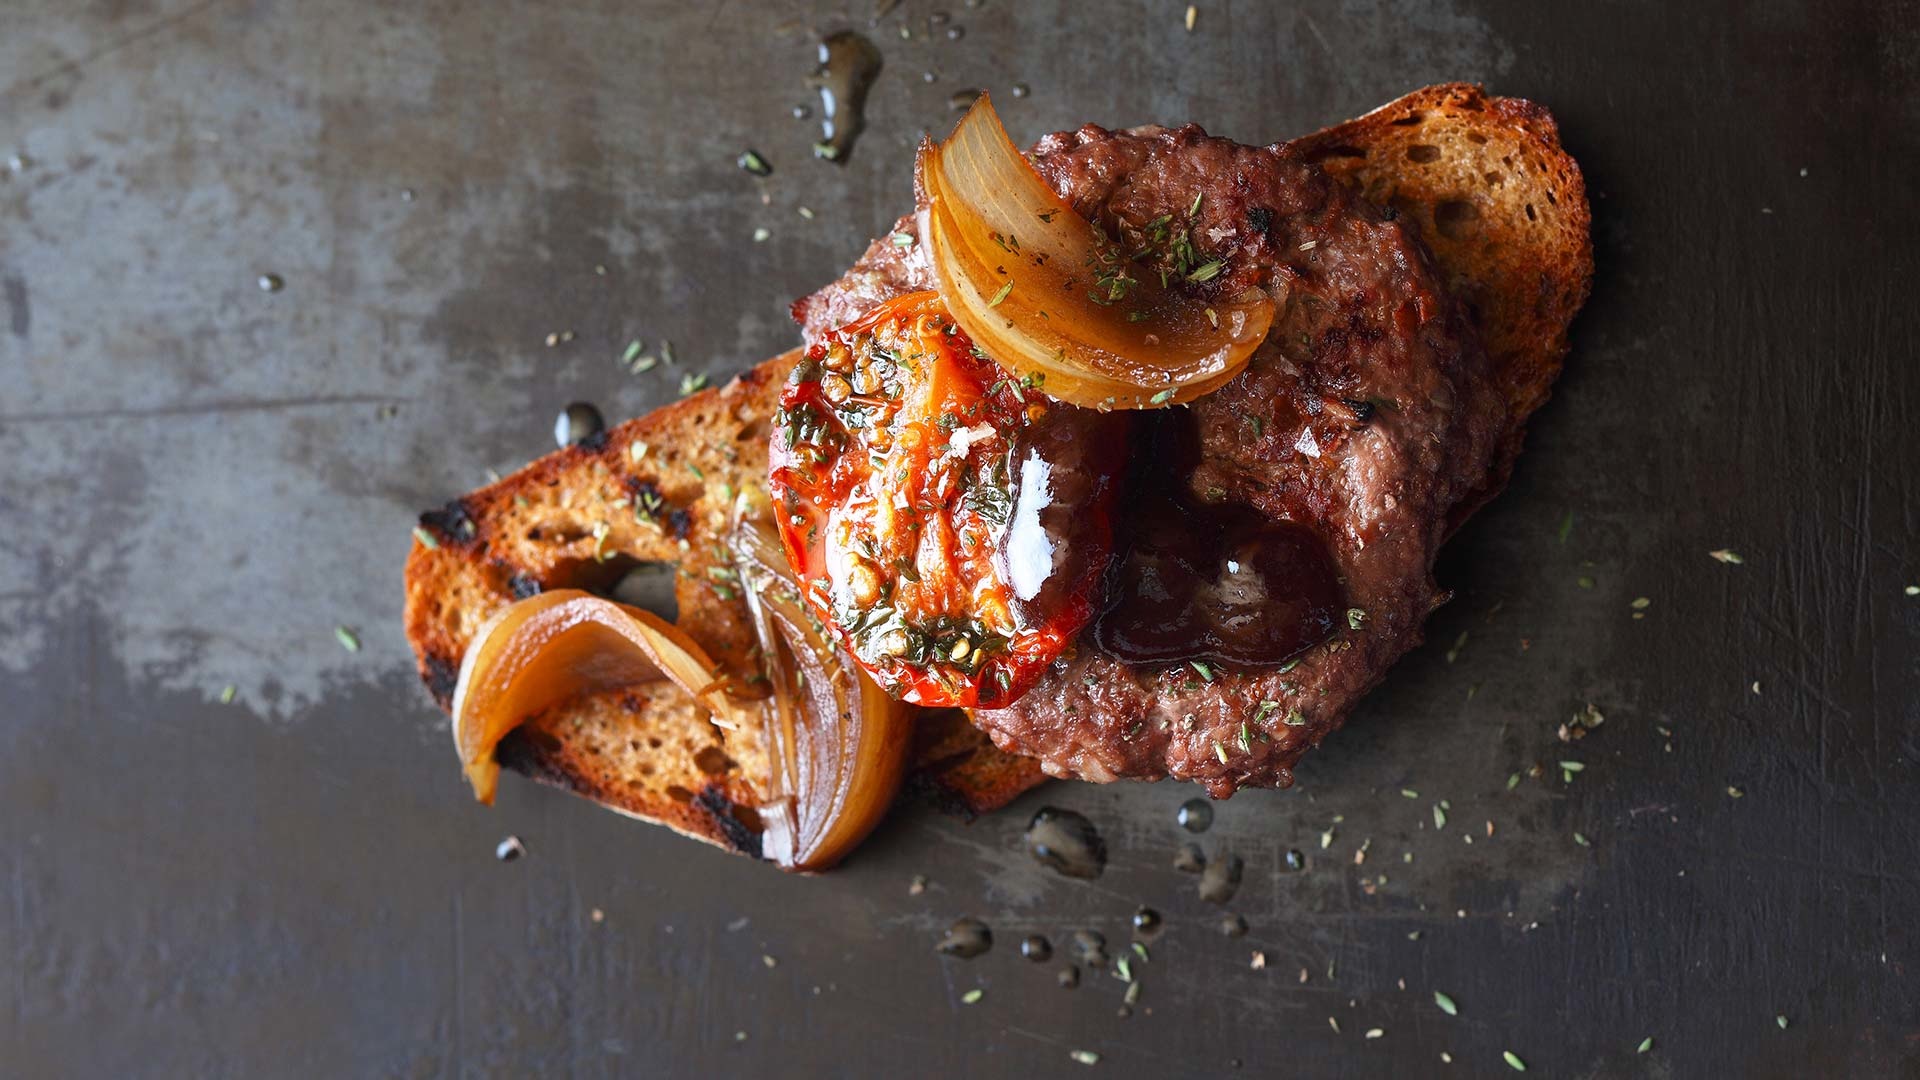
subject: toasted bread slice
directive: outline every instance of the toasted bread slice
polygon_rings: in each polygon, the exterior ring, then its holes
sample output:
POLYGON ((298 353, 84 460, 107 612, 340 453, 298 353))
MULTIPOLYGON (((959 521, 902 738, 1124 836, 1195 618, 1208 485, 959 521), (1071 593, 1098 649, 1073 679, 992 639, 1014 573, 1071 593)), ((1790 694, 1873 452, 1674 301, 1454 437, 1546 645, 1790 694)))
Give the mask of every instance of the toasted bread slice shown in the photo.
MULTIPOLYGON (((745 671, 752 636, 718 548, 733 491, 764 479, 769 418, 796 350, 761 364, 721 388, 706 390, 618 427, 598 439, 550 454, 511 476, 420 517, 432 546, 416 541, 406 566, 406 630, 425 683, 444 709, 450 700, 462 655, 482 621, 517 597, 556 587, 606 588, 639 562, 673 563, 680 625, 722 664, 745 671)), ((1454 519, 1456 524, 1502 487, 1521 442, 1524 417, 1545 401, 1567 347, 1567 327, 1587 292, 1592 269, 1586 197, 1578 167, 1560 147, 1553 119, 1542 107, 1514 99, 1488 98, 1475 86, 1451 83, 1415 92, 1367 115, 1294 142, 1335 175, 1418 222, 1452 288, 1470 304, 1513 414, 1496 468, 1454 519)), ((592 697, 532 718, 498 747, 501 765, 734 851, 759 851, 756 779, 767 771, 756 733, 721 730, 701 710, 665 684, 592 697)), ((995 809, 1044 779, 1034 762, 999 752, 955 711, 923 717, 910 787, 966 814, 995 809)))
POLYGON ((1455 507, 1449 523, 1455 528, 1504 486, 1523 442, 1525 419, 1546 401, 1568 348, 1568 327, 1590 291, 1593 268, 1589 205, 1580 168, 1561 146, 1556 122, 1546 108, 1523 99, 1487 97, 1479 86, 1456 82, 1417 90, 1365 115, 1290 143, 1374 203, 1416 220, 1453 293, 1468 305, 1509 406, 1509 421, 1487 480, 1455 507))

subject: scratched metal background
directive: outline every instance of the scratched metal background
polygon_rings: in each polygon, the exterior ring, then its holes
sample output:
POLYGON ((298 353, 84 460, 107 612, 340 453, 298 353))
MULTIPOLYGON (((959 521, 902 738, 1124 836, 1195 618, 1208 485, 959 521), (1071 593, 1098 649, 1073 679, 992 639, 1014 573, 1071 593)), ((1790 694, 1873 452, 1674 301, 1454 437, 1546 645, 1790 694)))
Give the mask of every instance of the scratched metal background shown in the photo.
POLYGON ((1084 1075, 1069 1050, 1098 1051, 1105 1074, 1439 1074, 1489 1075, 1510 1049, 1541 1075, 1920 1075, 1915 919, 1920 915, 1920 597, 1917 334, 1920 12, 1913 3, 1202 2, 1191 34, 1178 3, 945 3, 964 38, 926 33, 931 4, 910 0, 870 29, 887 56, 864 140, 844 168, 809 160, 815 127, 796 120, 814 31, 869 24, 871 4, 139 2, 4 0, 0 17, 0 1073, 8 1076, 1084 1075), (1450 547, 1441 570, 1458 599, 1291 791, 1234 798, 1203 842, 1245 855, 1247 938, 1228 939, 1171 861, 1182 788, 1054 785, 971 827, 921 807, 901 813, 840 873, 798 881, 513 780, 491 813, 471 803, 399 634, 399 574, 412 514, 547 450, 552 415, 574 397, 624 418, 675 396, 674 372, 625 376, 610 362, 631 336, 673 339, 687 369, 725 376, 794 342, 785 303, 834 275, 909 200, 910 146, 964 86, 993 87, 1014 132, 1191 118, 1247 142, 1306 132, 1426 83, 1461 77, 1550 104, 1593 187, 1600 274, 1567 370, 1507 494, 1450 547), (1135 1016, 1120 1018, 1121 982, 1094 972, 1071 993, 1016 954, 1020 936, 1096 927, 1118 942, 1138 902, 1165 912, 1135 1016), (1047 801, 1084 809, 1105 829, 1114 862, 1093 885, 1049 876, 1018 849, 1023 819, 1047 801), (990 921, 998 944, 970 963, 932 953, 940 928, 965 913, 990 921), (1553 728, 1590 701, 1607 723, 1572 749, 1553 728), (763 185, 732 163, 750 145, 777 170, 763 185), (502 865, 492 847, 512 832, 531 855, 502 865), (1570 785, 1551 763, 1587 763, 1570 785))

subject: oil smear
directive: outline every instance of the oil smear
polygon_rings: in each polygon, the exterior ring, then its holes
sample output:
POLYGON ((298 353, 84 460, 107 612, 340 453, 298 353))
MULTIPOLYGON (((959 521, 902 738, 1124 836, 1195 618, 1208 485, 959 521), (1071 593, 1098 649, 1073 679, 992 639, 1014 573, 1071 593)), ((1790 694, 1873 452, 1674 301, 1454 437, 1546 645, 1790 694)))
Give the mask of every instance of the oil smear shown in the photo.
POLYGON ((882 69, 882 55, 870 39, 850 29, 829 35, 818 46, 819 67, 808 82, 818 90, 821 101, 823 139, 814 146, 815 156, 842 163, 848 159, 856 139, 864 128, 864 109, 869 90, 882 69))

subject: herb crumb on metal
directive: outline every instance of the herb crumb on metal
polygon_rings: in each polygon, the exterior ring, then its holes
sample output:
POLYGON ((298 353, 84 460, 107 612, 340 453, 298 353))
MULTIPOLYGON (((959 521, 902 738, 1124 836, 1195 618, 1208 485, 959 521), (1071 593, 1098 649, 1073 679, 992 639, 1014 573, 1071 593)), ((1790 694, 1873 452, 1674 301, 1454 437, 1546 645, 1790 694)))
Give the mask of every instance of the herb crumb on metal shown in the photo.
POLYGON ((350 653, 359 653, 361 646, 359 638, 350 630, 343 626, 335 626, 333 635, 343 648, 350 653))
POLYGON ((962 995, 961 1000, 964 1004, 972 1005, 977 1003, 984 998, 984 990, 977 988, 968 991, 962 995))
POLYGON ((1070 1052, 1070 1058, 1076 1062, 1088 1066, 1097 1065, 1102 1057, 1096 1052, 1085 1050, 1075 1050, 1070 1052))
POLYGON ((1449 1016, 1458 1016, 1457 1003, 1448 995, 1439 991, 1434 991, 1433 997, 1436 1005, 1449 1016))
POLYGON ((769 163, 760 155, 752 149, 746 149, 741 152, 736 160, 737 166, 755 176, 764 177, 770 175, 773 170, 769 163))
POLYGON ((1654 1037, 1648 1036, 1639 1043, 1636 1049, 1636 1053, 1644 1054, 1650 1051, 1654 1045, 1654 1037))
POLYGON ((231 704, 234 700, 237 694, 237 687, 232 684, 227 684, 220 692, 218 698, 220 704, 225 705, 231 704))
POLYGON ((1190 33, 1194 30, 1197 19, 1197 5, 1188 5, 1185 13, 1184 24, 1186 31, 1190 33))
POLYGON ((1523 1072, 1527 1071, 1527 1066, 1521 1058, 1511 1050, 1504 1050, 1502 1054, 1503 1059, 1507 1065, 1515 1071, 1523 1072))
POLYGON ((1369 1029, 1365 1032, 1364 1037, 1369 1040, 1381 1038, 1385 1034, 1384 1029, 1378 1027, 1369 1029))
POLYGON ((1723 548, 1710 551, 1709 556, 1722 563, 1738 565, 1744 562, 1743 557, 1731 549, 1723 548))
POLYGON ((1778 1027, 1782 1030, 1786 1030, 1789 1025, 1788 1019, 1783 1013, 1775 1016, 1775 1021, 1778 1027))

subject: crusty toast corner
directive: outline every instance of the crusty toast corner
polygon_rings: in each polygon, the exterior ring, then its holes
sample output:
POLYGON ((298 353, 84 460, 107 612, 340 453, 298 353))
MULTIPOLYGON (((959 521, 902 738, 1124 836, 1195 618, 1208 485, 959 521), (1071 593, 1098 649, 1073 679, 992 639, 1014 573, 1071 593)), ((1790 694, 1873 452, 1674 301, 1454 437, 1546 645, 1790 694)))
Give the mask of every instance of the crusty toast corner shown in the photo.
POLYGON ((1581 169, 1561 145, 1557 123, 1545 107, 1522 99, 1487 96, 1477 84, 1448 83, 1415 91, 1359 117, 1289 143, 1369 200, 1415 220, 1454 294, 1468 306, 1509 407, 1508 423, 1488 479, 1455 509, 1450 523, 1456 527, 1504 487, 1523 442, 1525 419, 1547 401, 1568 349, 1570 324, 1590 292, 1594 267, 1590 208, 1581 169))

